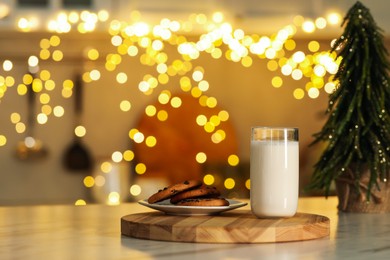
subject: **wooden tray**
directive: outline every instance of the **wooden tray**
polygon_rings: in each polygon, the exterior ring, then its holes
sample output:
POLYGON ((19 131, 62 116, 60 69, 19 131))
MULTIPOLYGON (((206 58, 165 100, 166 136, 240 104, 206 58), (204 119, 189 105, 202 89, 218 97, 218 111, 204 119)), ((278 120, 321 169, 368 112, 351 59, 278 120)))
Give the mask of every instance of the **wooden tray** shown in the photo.
POLYGON ((220 215, 202 216, 172 216, 159 212, 148 212, 128 215, 121 218, 121 231, 122 235, 138 238, 154 240, 185 242, 214 243, 267 243, 310 240, 329 236, 330 230, 330 222, 328 218, 324 216, 302 213, 297 213, 294 217, 288 218, 280 218, 260 219, 255 217, 250 210, 236 210, 231 212, 227 212, 220 215))

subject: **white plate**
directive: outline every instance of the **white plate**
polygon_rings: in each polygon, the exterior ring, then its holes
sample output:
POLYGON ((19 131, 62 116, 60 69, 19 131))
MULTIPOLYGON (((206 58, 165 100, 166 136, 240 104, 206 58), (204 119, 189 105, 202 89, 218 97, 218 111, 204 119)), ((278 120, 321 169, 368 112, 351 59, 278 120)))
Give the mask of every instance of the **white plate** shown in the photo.
POLYGON ((192 216, 211 215, 220 213, 226 211, 232 210, 247 205, 247 203, 242 202, 235 200, 227 199, 229 202, 229 206, 180 206, 172 204, 167 200, 160 202, 152 204, 148 203, 147 200, 142 200, 137 203, 147 207, 158 210, 170 215, 192 216))

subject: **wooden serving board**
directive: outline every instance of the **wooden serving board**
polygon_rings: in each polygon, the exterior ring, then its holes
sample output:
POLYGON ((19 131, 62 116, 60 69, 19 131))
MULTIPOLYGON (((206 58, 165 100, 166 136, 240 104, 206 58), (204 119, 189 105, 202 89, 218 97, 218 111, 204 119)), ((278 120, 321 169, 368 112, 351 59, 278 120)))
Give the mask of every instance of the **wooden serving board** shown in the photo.
POLYGON ((255 217, 250 210, 236 210, 218 215, 204 216, 175 216, 169 215, 159 212, 148 212, 128 215, 121 218, 121 231, 122 235, 138 238, 154 240, 185 242, 212 243, 267 243, 310 240, 329 236, 330 230, 330 221, 327 217, 323 216, 304 213, 297 213, 294 217, 288 218, 280 218, 260 219, 255 217))

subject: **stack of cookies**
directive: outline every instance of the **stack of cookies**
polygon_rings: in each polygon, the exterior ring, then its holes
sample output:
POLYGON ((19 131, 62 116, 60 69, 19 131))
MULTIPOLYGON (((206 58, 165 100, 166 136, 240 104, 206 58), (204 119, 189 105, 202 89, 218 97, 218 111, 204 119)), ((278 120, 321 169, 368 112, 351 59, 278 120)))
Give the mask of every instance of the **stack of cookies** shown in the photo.
POLYGON ((170 202, 175 205, 186 206, 228 206, 229 202, 224 198, 220 197, 220 192, 214 187, 208 186, 204 184, 198 180, 189 180, 169 186, 159 191, 148 198, 148 203, 153 204, 165 200, 170 199, 170 202))

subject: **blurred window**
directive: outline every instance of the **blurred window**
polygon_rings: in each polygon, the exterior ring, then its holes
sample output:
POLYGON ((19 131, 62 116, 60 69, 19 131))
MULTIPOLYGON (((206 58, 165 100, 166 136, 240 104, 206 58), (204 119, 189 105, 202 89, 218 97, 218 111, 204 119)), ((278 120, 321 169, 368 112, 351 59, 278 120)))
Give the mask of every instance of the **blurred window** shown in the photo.
POLYGON ((67 8, 78 7, 91 7, 92 5, 93 0, 62 0, 62 3, 63 7, 67 8))
POLYGON ((40 8, 47 7, 49 4, 49 0, 17 0, 17 3, 19 7, 42 7, 40 8))

